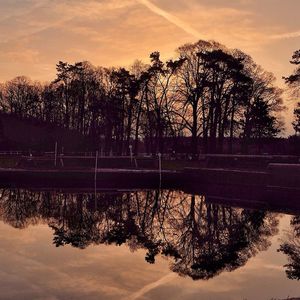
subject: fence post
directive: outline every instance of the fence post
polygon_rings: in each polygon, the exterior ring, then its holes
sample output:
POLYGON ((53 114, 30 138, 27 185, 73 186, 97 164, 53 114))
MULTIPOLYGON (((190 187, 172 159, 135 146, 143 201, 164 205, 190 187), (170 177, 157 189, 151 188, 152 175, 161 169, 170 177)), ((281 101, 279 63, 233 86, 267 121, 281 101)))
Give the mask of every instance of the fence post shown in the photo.
POLYGON ((94 177, 94 181, 95 193, 96 195, 97 181, 97 177, 98 161, 98 151, 96 151, 95 166, 94 177))
POLYGON ((162 154, 160 153, 158 153, 159 167, 159 186, 161 189, 162 175, 162 154))
POLYGON ((129 145, 130 154, 131 168, 133 164, 133 158, 132 145, 129 145))
POLYGON ((58 144, 57 146, 57 140, 55 143, 55 148, 54 161, 54 165, 56 168, 57 164, 57 148, 58 144))
POLYGON ((98 151, 96 151, 95 165, 94 180, 94 186, 95 202, 95 210, 97 210, 97 177, 98 161, 98 151))

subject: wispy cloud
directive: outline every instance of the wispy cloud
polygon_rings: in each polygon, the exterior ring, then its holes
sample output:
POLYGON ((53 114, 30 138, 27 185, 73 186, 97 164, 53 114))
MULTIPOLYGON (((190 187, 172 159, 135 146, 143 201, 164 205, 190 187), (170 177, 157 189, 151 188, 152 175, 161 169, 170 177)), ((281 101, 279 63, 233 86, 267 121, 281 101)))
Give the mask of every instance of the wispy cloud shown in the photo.
POLYGON ((5 5, 6 3, 0 4, 2 5, 4 4, 4 7, 1 6, 1 10, 4 10, 4 14, 0 14, 0 22, 1 22, 14 18, 22 18, 24 15, 29 14, 42 7, 46 5, 49 1, 50 0, 39 0, 37 1, 27 1, 27 3, 23 3, 17 8, 12 5, 11 4, 10 9, 8 8, 5 9, 5 5))

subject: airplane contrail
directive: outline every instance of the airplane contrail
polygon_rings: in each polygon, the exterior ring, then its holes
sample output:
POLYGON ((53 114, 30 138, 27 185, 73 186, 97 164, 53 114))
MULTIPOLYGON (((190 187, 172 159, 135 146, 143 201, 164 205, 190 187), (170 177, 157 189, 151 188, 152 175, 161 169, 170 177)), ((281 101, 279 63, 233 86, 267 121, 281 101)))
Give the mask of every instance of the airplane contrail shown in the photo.
POLYGON ((158 280, 147 285, 141 288, 141 289, 127 297, 126 300, 135 300, 140 298, 147 293, 152 290, 166 283, 167 283, 175 278, 176 278, 176 274, 172 273, 171 273, 164 276, 158 280))
POLYGON ((139 3, 145 6, 154 13, 162 17, 187 33, 198 39, 205 39, 206 37, 191 26, 187 24, 175 16, 162 9, 151 2, 147 0, 137 0, 139 3))
MULTIPOLYGON (((207 35, 202 34, 191 26, 170 13, 162 9, 148 0, 137 0, 137 2, 138 2, 146 7, 151 11, 156 14, 162 17, 168 21, 184 31, 194 37, 198 39, 208 39, 207 35)), ((275 34, 270 36, 271 39, 287 39, 296 38, 300 37, 300 31, 296 31, 294 32, 290 32, 279 34, 275 34)))
POLYGON ((297 32, 291 32, 280 34, 272 35, 271 38, 274 39, 285 39, 296 38, 300 37, 300 31, 295 31, 297 32))

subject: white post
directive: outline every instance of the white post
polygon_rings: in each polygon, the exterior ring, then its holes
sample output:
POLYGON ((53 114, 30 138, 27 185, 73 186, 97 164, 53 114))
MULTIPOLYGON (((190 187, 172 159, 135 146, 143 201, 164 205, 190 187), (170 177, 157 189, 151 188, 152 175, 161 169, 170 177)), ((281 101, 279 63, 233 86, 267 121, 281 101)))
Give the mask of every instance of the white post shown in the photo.
POLYGON ((132 145, 129 145, 130 155, 131 165, 132 167, 133 162, 133 158, 132 145))
POLYGON ((95 171, 94 175, 95 187, 96 185, 97 175, 98 161, 98 151, 96 151, 95 166, 95 171))
POLYGON ((54 164, 55 168, 57 165, 57 147, 58 145, 56 140, 55 145, 55 151, 54 164))
POLYGON ((95 164, 94 178, 94 182, 95 192, 96 194, 96 190, 97 184, 96 186, 97 182, 97 177, 98 161, 98 151, 96 151, 95 164))
POLYGON ((95 209, 97 209, 97 177, 98 161, 98 151, 96 151, 95 166, 94 181, 94 186, 95 202, 95 209))
POLYGON ((162 154, 160 153, 158 153, 159 167, 159 184, 161 185, 159 185, 161 188, 162 176, 162 154))

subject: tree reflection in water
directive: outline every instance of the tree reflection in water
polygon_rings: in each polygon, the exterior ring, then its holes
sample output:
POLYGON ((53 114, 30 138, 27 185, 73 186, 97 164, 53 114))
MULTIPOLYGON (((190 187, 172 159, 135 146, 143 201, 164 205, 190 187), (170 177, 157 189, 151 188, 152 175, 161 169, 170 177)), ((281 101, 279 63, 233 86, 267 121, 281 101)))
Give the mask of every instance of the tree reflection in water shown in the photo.
POLYGON ((43 222, 48 224, 54 231, 54 244, 58 247, 68 244, 83 249, 92 244, 112 244, 119 245, 126 244, 133 251, 141 248, 146 249, 146 261, 153 264, 157 255, 161 254, 171 258, 171 270, 182 276, 189 276, 194 279, 209 279, 219 274, 223 271, 231 271, 244 265, 248 259, 269 247, 271 236, 277 233, 278 218, 274 215, 266 212, 235 208, 209 203, 201 196, 188 195, 178 191, 146 191, 115 193, 105 193, 97 194, 97 200, 94 194, 68 194, 57 192, 33 192, 25 190, 1 190, 0 208, 2 220, 17 228, 25 228, 29 225, 43 222))
POLYGON ((287 277, 290 279, 295 279, 300 280, 300 216, 293 216, 290 223, 291 225, 291 229, 287 232, 286 233, 285 240, 283 240, 278 251, 283 253, 287 255, 288 260, 288 264, 285 264, 287 277))

